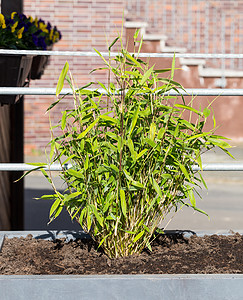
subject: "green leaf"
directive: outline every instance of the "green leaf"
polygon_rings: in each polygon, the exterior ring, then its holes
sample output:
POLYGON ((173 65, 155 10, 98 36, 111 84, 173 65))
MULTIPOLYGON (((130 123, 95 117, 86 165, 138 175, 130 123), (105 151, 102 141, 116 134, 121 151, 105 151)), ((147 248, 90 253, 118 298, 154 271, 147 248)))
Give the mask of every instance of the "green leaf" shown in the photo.
POLYGON ((173 80, 175 67, 175 52, 174 54, 172 62, 171 73, 171 80, 173 80))
POLYGON ((84 169, 87 170, 89 166, 89 157, 87 153, 86 156, 86 157, 84 165, 84 169))
POLYGON ((133 244, 134 243, 137 241, 144 235, 145 231, 146 230, 142 230, 139 234, 137 234, 133 240, 133 244))
POLYGON ((59 77, 58 83, 56 89, 56 96, 60 96, 59 95, 64 85, 64 81, 68 71, 69 67, 69 66, 68 62, 66 62, 63 69, 62 69, 61 73, 59 77))
POLYGON ((188 194, 191 204, 192 207, 196 207, 196 202, 195 197, 193 191, 193 189, 189 186, 188 185, 189 191, 188 189, 188 194))
POLYGON ((60 206, 61 202, 60 198, 59 200, 58 198, 52 205, 50 209, 49 215, 50 219, 55 213, 56 212, 58 207, 60 206))
POLYGON ((96 207, 92 204, 90 206, 98 222, 102 227, 103 225, 103 219, 98 212, 96 207))
POLYGON ((156 125, 153 121, 150 126, 150 130, 149 135, 150 140, 154 141, 156 130, 156 125))
POLYGON ((129 131, 129 135, 131 135, 136 124, 138 117, 140 106, 138 105, 133 115, 133 117, 131 125, 129 131))
POLYGON ((218 146, 224 148, 231 148, 231 145, 226 142, 222 140, 217 138, 213 138, 209 137, 206 143, 207 144, 214 144, 212 145, 218 146))
POLYGON ((83 173, 76 171, 72 169, 68 169, 67 171, 69 175, 70 173, 70 175, 75 177, 78 178, 83 178, 83 173))
POLYGON ((135 32, 134 37, 133 35, 134 40, 136 40, 140 31, 140 29, 137 29, 135 32))
POLYGON ((157 69, 153 71, 157 74, 162 73, 163 73, 171 71, 171 68, 166 68, 168 69, 157 69))
POLYGON ((158 184, 154 178, 152 178, 152 183, 155 190, 161 199, 162 197, 163 199, 163 194, 158 184))
POLYGON ((202 114, 201 112, 197 110, 192 107, 181 104, 175 104, 175 107, 177 107, 185 109, 193 112, 199 115, 203 115, 202 114))
POLYGON ((190 181, 190 178, 188 173, 185 167, 185 166, 180 163, 179 162, 179 166, 182 172, 186 178, 190 181))
POLYGON ((148 79, 153 71, 153 67, 151 67, 144 75, 140 82, 141 87, 148 79))
POLYGON ((99 120, 99 118, 98 118, 90 124, 81 134, 79 134, 77 138, 80 139, 84 137, 96 124, 99 120))
POLYGON ((121 204, 122 212, 124 216, 125 217, 126 217, 127 209, 126 201, 125 197, 125 193, 123 189, 120 189, 120 196, 121 204))
POLYGON ((204 107, 203 114, 206 119, 210 114, 211 112, 211 110, 206 107, 205 109, 204 107))
POLYGON ((131 182, 131 184, 139 188, 144 188, 143 184, 142 184, 139 182, 134 180, 131 176, 127 170, 123 169, 124 174, 127 179, 131 182))
POLYGON ((105 115, 100 115, 100 119, 104 119, 103 120, 111 122, 117 125, 119 121, 116 119, 112 117, 105 115))
POLYGON ((161 129, 160 127, 157 138, 160 139, 164 136, 165 130, 165 129, 163 126, 161 129))
POLYGON ((119 37, 116 37, 110 45, 108 49, 110 51, 113 46, 119 39, 119 37))
POLYGON ((137 155, 137 160, 145 154, 148 150, 149 149, 144 149, 138 154, 137 155))
POLYGON ((67 111, 64 111, 62 116, 61 123, 61 129, 64 130, 66 125, 67 111))

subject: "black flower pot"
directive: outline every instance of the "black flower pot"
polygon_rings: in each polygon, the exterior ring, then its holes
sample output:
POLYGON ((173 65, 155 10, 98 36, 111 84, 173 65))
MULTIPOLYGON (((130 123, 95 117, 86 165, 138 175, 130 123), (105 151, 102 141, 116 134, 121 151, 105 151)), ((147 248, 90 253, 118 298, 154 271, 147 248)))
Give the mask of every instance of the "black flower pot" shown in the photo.
POLYGON ((44 70, 48 64, 49 58, 49 56, 47 55, 38 55, 34 57, 33 60, 31 68, 31 73, 30 77, 32 80, 39 79, 40 79, 44 72, 44 70))
MULTIPOLYGON (((29 83, 25 80, 30 77, 29 76, 31 68, 33 56, 25 55, 8 55, 2 54, 0 57, 0 87, 22 87, 29 83)), ((16 103, 19 99, 21 95, 0 95, 0 104, 12 104, 16 103)))

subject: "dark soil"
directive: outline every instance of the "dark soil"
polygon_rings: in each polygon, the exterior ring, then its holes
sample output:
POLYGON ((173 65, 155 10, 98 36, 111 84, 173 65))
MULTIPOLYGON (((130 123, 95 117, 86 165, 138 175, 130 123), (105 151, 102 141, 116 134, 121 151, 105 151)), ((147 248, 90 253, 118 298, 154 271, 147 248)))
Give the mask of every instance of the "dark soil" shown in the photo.
POLYGON ((243 273, 243 237, 238 233, 228 236, 220 236, 216 235, 200 237, 193 235, 189 238, 185 238, 182 234, 172 235, 159 235, 152 244, 152 253, 145 249, 140 255, 134 255, 129 257, 114 259, 110 259, 100 250, 96 251, 96 246, 93 241, 88 239, 72 241, 67 243, 63 240, 49 241, 32 239, 32 235, 25 238, 16 238, 10 239, 6 238, 0 256, 0 274, 109 274, 165 274, 202 273, 206 274, 215 273, 243 273))

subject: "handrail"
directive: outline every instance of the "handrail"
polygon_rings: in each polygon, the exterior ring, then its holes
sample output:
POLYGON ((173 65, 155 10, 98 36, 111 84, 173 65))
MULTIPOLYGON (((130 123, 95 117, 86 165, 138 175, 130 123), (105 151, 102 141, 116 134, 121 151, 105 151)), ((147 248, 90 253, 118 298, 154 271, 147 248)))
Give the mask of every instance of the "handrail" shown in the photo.
MULTIPOLYGON (((243 162, 239 163, 203 163, 202 166, 202 171, 243 171, 243 162)), ((0 163, 0 171, 40 171, 40 167, 38 170, 36 165, 34 165, 23 163, 0 163)), ((71 168, 74 166, 71 164, 65 164, 62 166, 56 163, 49 166, 42 167, 44 170, 49 171, 61 171, 62 169, 66 169, 66 170, 71 168)), ((195 166, 192 166, 193 171, 197 171, 201 170, 199 166, 197 165, 193 165, 195 166)))
MULTIPOLYGON (((168 92, 164 93, 164 95, 176 96, 178 95, 189 96, 243 96, 243 89, 186 89, 188 88, 184 89, 186 90, 178 89, 179 93, 173 90, 172 90, 168 92)), ((56 89, 54 88, 39 88, 17 87, 0 87, 0 95, 19 95, 17 94, 26 95, 56 95, 56 89)), ((72 90, 67 88, 65 88, 61 91, 60 95, 72 94, 72 90)), ((107 91, 103 89, 85 89, 88 90, 93 91, 97 91, 103 94, 107 94, 107 91)))
MULTIPOLYGON (((99 57, 97 53, 94 51, 51 51, 45 50, 47 51, 33 50, 18 50, 0 49, 0 54, 7 54, 20 55, 18 54, 27 55, 41 55, 64 56, 77 56, 92 57, 94 56, 99 57)), ((222 58, 229 59, 241 59, 243 58, 243 54, 241 53, 236 53, 238 54, 232 53, 176 53, 175 56, 177 58, 204 58, 213 59, 217 58, 222 59, 222 58)), ((174 53, 139 53, 139 57, 143 57, 168 58, 174 57, 174 53)), ((113 57, 118 55, 118 53, 116 52, 101 52, 103 51, 99 52, 105 57, 113 57)))

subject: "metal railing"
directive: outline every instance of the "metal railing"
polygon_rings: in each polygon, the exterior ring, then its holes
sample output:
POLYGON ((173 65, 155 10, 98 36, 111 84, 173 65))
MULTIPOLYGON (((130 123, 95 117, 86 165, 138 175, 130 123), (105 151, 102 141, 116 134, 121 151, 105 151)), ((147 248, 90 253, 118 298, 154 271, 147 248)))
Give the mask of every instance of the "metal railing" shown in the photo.
MULTIPOLYGON (((10 50, 0 49, 0 54, 12 54, 35 55, 46 55, 75 56, 98 56, 96 52, 61 51, 48 51, 26 50, 10 50)), ((25 95, 56 95, 56 88, 40 88, 18 87, 0 87, 0 95, 14 95, 18 94, 25 95)), ((233 95, 243 96, 243 89, 186 89, 186 91, 180 90, 179 92, 184 96, 196 95, 201 96, 235 96, 233 95)), ((243 163, 206 163, 202 164, 202 171, 243 171, 243 163)), ((182 54, 177 54, 176 57, 191 58, 239 58, 243 58, 243 54, 204 54, 198 53, 194 54, 190 53, 184 53, 182 54)), ((24 163, 0 163, 0 171, 28 171, 36 169, 36 166, 24 163)), ((167 53, 141 53, 138 57, 173 57, 175 54, 167 53)), ((61 171, 62 166, 58 164, 54 164, 44 168, 45 170, 56 171, 61 171)), ((102 56, 115 56, 117 53, 102 52, 102 56)), ((62 94, 72 93, 72 89, 63 89, 61 93, 62 94)), ((176 91, 170 91, 169 94, 173 96, 179 95, 176 91)), ((200 170, 199 166, 194 165, 192 169, 196 171, 200 170)), ((65 164, 63 167, 67 169, 73 166, 70 164, 65 164)), ((102 89, 97 89, 102 93, 106 94, 106 91, 102 89)))

